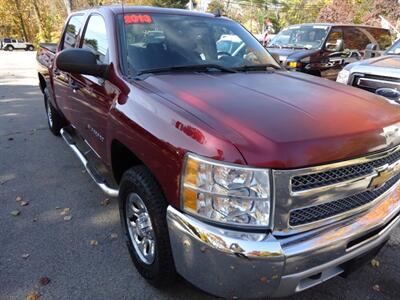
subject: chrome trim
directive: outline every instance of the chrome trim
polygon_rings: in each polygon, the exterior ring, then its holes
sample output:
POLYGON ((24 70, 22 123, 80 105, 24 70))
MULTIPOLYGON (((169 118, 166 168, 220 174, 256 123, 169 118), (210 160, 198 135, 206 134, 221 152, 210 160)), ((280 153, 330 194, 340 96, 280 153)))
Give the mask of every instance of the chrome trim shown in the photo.
POLYGON ((362 77, 357 79, 356 85, 359 87, 362 87, 376 89, 386 87, 394 88, 392 87, 396 86, 400 87, 400 82, 386 80, 382 80, 371 78, 362 77))
POLYGON ((86 158, 82 152, 80 151, 76 145, 72 143, 66 130, 62 129, 61 128, 60 133, 64 140, 77 156, 85 168, 87 172, 100 189, 106 194, 111 197, 118 197, 119 191, 108 186, 106 183, 102 182, 98 182, 96 178, 89 168, 88 162, 86 158))
MULTIPOLYGON (((400 145, 390 149, 363 157, 348 160, 335 163, 293 170, 272 170, 275 190, 273 202, 275 204, 274 227, 274 234, 284 236, 314 229, 317 226, 321 226, 336 222, 367 209, 380 200, 377 199, 365 205, 332 217, 301 225, 295 226, 290 226, 289 221, 291 211, 305 208, 337 200, 368 190, 370 183, 378 174, 379 169, 396 165, 398 161, 390 165, 386 165, 380 168, 375 168, 374 172, 366 175, 363 177, 359 177, 338 183, 302 191, 292 192, 291 181, 292 177, 323 172, 338 168, 350 166, 369 162, 384 158, 400 150, 400 145)), ((390 191, 386 191, 380 198, 384 197, 390 191)))
POLYGON ((398 182, 374 207, 349 219, 345 220, 323 227, 316 227, 310 231, 284 237, 278 237, 273 233, 248 232, 222 228, 205 223, 170 206, 167 210, 167 221, 173 256, 178 273, 194 285, 216 296, 228 298, 251 298, 288 296, 321 283, 343 272, 342 264, 378 247, 387 241, 391 232, 400 222, 400 185, 398 182), (371 237, 362 240, 365 235, 376 230, 380 231, 371 237), (348 248, 349 243, 358 239, 362 239, 358 244, 348 248), (316 279, 312 276, 320 274, 316 279))

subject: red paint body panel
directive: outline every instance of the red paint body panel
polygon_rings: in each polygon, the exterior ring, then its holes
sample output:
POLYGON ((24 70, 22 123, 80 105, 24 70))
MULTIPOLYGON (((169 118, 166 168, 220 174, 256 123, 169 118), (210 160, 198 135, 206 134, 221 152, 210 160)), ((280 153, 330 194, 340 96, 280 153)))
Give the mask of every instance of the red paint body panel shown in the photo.
MULTIPOLYGON (((282 71, 227 74, 223 73, 174 73, 149 76, 146 80, 129 82, 122 76, 119 65, 117 32, 114 15, 122 12, 118 8, 103 8, 94 10, 103 15, 107 24, 111 66, 110 75, 103 85, 87 76, 73 76, 82 87, 77 96, 72 90, 65 89, 60 93, 56 90, 53 96, 54 102, 65 104, 56 106, 91 144, 107 166, 112 168, 111 157, 112 142, 117 140, 131 150, 152 172, 159 182, 169 202, 175 206, 179 205, 179 184, 184 155, 188 151, 223 161, 260 167, 281 168, 294 168, 321 164, 356 157, 391 146, 383 134, 383 128, 400 122, 400 109, 381 98, 361 90, 303 74, 282 71), (89 123, 105 140, 100 141, 92 136, 93 132, 87 129, 89 123)), ((153 8, 131 8, 127 12, 150 13, 158 10, 153 8)), ((45 78, 52 83, 54 66, 48 64, 49 74, 45 78)), ((171 10, 171 13, 181 14, 184 12, 171 10)), ((198 14, 205 18, 211 15, 198 14)), ((92 12, 88 10, 86 17, 92 12)))

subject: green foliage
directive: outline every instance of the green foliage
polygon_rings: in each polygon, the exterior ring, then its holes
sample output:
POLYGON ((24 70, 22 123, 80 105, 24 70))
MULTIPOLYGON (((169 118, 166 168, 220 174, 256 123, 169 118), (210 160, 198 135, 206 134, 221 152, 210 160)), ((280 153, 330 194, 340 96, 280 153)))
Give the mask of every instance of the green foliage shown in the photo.
POLYGON ((189 1, 187 0, 152 0, 152 5, 162 7, 181 8, 185 8, 189 1))
POLYGON ((226 15, 225 6, 223 2, 218 0, 212 0, 209 4, 208 3, 207 12, 213 13, 215 10, 219 9, 221 13, 221 15, 226 15))

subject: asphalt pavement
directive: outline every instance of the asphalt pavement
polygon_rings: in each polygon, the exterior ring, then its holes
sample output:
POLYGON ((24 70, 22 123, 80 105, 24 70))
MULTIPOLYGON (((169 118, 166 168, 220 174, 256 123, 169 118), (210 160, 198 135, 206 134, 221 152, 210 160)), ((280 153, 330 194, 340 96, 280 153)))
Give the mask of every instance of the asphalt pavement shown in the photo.
MULTIPOLYGON (((116 199, 109 199, 100 191, 84 171, 82 165, 61 139, 52 135, 47 127, 42 95, 38 87, 35 53, 22 51, 6 52, 0 50, 0 300, 25 299, 35 291, 42 299, 213 299, 182 280, 175 285, 163 290, 157 290, 142 279, 134 267, 122 239, 116 199)), ((398 299, 400 295, 400 228, 397 228, 392 238, 372 264, 368 264, 345 279, 338 277, 289 299, 398 299)))

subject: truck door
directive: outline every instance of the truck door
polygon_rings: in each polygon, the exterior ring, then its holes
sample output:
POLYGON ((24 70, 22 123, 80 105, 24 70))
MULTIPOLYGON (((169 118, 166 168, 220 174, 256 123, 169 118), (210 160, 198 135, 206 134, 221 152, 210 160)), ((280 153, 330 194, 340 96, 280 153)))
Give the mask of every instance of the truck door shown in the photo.
MULTIPOLYGON (((75 87, 76 102, 76 111, 79 111, 80 118, 76 125, 79 132, 89 145, 96 153, 100 157, 104 157, 106 148, 106 129, 108 113, 110 109, 116 94, 116 87, 111 84, 108 80, 94 76, 78 74, 73 74, 71 77, 72 83, 75 87)), ((97 57, 98 64, 109 64, 109 42, 107 36, 107 31, 104 19, 98 14, 92 14, 89 18, 81 39, 81 48, 92 51, 97 57)))
MULTIPOLYGON (((59 70, 55 64, 52 71, 54 86, 54 97, 56 97, 55 102, 56 107, 59 109, 70 123, 75 126, 76 120, 80 117, 76 114, 74 106, 75 95, 71 86, 71 81, 70 74, 66 72, 59 70)), ((78 35, 83 23, 83 14, 71 15, 65 28, 63 36, 60 43, 59 50, 61 50, 75 47, 77 38, 78 35)))
POLYGON ((17 40, 16 48, 21 49, 26 49, 26 45, 24 41, 22 40, 17 40))

